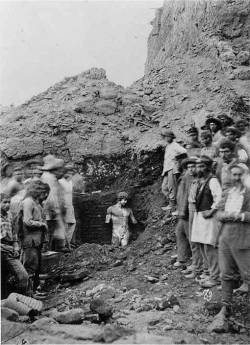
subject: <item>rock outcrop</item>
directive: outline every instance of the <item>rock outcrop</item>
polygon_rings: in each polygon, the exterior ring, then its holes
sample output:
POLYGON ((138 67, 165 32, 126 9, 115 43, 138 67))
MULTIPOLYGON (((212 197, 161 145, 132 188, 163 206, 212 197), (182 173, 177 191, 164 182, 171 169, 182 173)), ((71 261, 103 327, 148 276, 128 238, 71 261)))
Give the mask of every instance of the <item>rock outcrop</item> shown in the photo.
POLYGON ((183 0, 175 1, 164 1, 163 7, 157 10, 155 18, 152 22, 153 27, 148 40, 148 55, 145 68, 145 76, 126 89, 108 80, 103 69, 93 68, 76 76, 66 78, 22 105, 1 111, 1 140, 2 160, 18 164, 53 153, 69 161, 74 161, 88 175, 106 176, 109 182, 124 172, 124 166, 133 158, 141 157, 141 153, 156 151, 162 144, 158 128, 162 126, 170 127, 176 132, 178 139, 185 139, 185 131, 192 122, 200 126, 208 116, 226 113, 234 117, 249 117, 250 59, 250 8, 248 0, 203 0, 197 1, 183 0))

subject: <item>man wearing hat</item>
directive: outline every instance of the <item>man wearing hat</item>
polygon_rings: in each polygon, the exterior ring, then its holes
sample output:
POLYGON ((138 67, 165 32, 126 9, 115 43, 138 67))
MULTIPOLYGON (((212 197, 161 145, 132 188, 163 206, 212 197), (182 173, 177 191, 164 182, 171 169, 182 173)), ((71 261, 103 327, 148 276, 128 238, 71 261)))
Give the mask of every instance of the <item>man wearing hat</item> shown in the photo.
POLYGON ((163 128, 161 132, 161 136, 166 140, 167 144, 165 151, 164 159, 162 176, 163 176, 162 188, 162 192, 165 196, 169 198, 169 205, 161 209, 165 210, 170 210, 174 211, 176 207, 177 182, 179 171, 177 162, 176 157, 187 153, 186 149, 174 141, 175 137, 173 132, 163 128))
POLYGON ((190 187, 195 177, 196 163, 196 158, 195 157, 191 158, 187 158, 182 161, 182 167, 184 171, 178 181, 177 198, 177 208, 178 222, 176 228, 177 255, 177 260, 174 264, 174 267, 182 267, 184 263, 188 260, 191 254, 189 238, 189 230, 188 221, 189 217, 188 206, 188 198, 190 187))
POLYGON ((223 139, 225 140, 222 140, 219 149, 219 158, 217 159, 216 170, 216 175, 219 180, 221 184, 222 188, 223 191, 231 187, 232 184, 230 170, 230 166, 240 162, 238 158, 235 154, 235 144, 231 141, 227 139, 223 139))
POLYGON ((128 198, 128 194, 125 192, 120 192, 117 196, 117 203, 114 205, 108 208, 106 218, 106 224, 112 223, 112 244, 115 246, 123 246, 121 247, 127 246, 129 239, 129 219, 134 224, 138 223, 137 222, 133 214, 132 209, 127 207, 128 198))
POLYGON ((220 184, 218 180, 211 172, 213 160, 206 156, 201 156, 196 162, 196 167, 198 182, 195 200, 196 211, 194 215, 191 234, 191 241, 200 244, 201 251, 204 258, 208 262, 209 278, 200 281, 200 285, 205 288, 210 288, 220 283, 219 278, 218 253, 217 248, 215 248, 218 238, 219 230, 219 226, 215 216, 221 197, 222 192, 220 184))
POLYGON ((221 140, 222 140, 224 136, 223 135, 221 131, 222 127, 222 124, 220 120, 216 118, 212 117, 211 117, 206 120, 205 125, 206 129, 210 130, 211 134, 212 134, 213 142, 214 145, 218 145, 220 141, 221 140))
MULTIPOLYGON (((223 195, 222 199, 217 212, 217 217, 222 224, 221 234, 219 240, 219 263, 221 272, 222 286, 222 302, 223 306, 219 314, 216 315, 215 322, 211 327, 213 331, 224 331, 228 330, 227 318, 231 311, 233 290, 239 281, 239 273, 240 271, 243 281, 250 286, 250 190, 245 187, 242 182, 242 178, 244 173, 244 168, 239 164, 233 164, 230 168, 232 183, 232 188, 228 189, 223 195), (218 328, 218 319, 220 319, 219 325, 223 324, 224 329, 218 328)), ((250 328, 250 293, 248 291, 246 323, 250 328)))
POLYGON ((189 142, 184 145, 186 146, 184 146, 187 150, 188 155, 191 156, 196 156, 200 154, 201 144, 199 141, 198 136, 199 135, 198 128, 194 126, 192 126, 187 130, 187 134, 189 138, 189 142))
POLYGON ((64 173, 64 160, 55 158, 53 155, 49 155, 44 158, 44 165, 41 170, 45 171, 41 177, 41 181, 48 184, 50 188, 50 192, 45 204, 46 219, 48 224, 49 240, 49 250, 55 249, 54 250, 63 252, 68 251, 65 247, 66 241, 66 227, 64 219, 65 213, 65 202, 64 191, 58 180, 63 177, 64 173))
POLYGON ((239 162, 246 163, 247 163, 249 158, 247 153, 240 143, 239 144, 239 139, 241 136, 241 132, 236 128, 232 126, 226 128, 225 133, 226 138, 231 141, 235 144, 235 150, 234 148, 235 153, 238 158, 239 162))

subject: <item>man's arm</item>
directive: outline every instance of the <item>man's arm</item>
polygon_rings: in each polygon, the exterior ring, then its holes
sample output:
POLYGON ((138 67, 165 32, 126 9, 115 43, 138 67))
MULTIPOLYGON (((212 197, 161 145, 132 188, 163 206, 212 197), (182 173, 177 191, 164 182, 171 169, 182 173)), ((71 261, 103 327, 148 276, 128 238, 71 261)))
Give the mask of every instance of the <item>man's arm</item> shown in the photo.
POLYGON ((217 178, 211 178, 209 182, 209 186, 213 197, 213 203, 211 207, 212 209, 216 209, 217 210, 221 200, 222 196, 222 189, 220 184, 217 178))
POLYGON ((211 180, 209 182, 209 187, 211 191, 213 198, 213 203, 210 210, 204 211, 203 210, 202 214, 204 218, 209 218, 213 216, 217 211, 219 203, 220 203, 222 194, 222 190, 219 182, 217 178, 211 178, 211 180))
POLYGON ((110 222, 112 218, 112 207, 109 207, 107 210, 106 218, 105 222, 106 224, 110 223, 110 222))
POLYGON ((132 209, 130 209, 130 213, 129 216, 133 224, 137 224, 137 221, 135 217, 134 216, 132 209))
POLYGON ((28 198, 23 201, 23 223, 27 226, 35 228, 40 229, 45 226, 45 223, 41 222, 42 221, 37 221, 33 219, 33 203, 31 199, 28 198))

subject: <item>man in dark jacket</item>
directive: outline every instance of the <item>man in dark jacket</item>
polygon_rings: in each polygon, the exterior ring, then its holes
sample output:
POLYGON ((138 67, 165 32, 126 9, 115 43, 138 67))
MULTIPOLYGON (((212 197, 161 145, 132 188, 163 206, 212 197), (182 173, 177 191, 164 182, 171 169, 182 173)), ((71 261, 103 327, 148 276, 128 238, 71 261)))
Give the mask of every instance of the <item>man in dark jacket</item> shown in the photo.
MULTIPOLYGON (((242 180, 242 176, 245 172, 241 165, 235 164, 230 167, 231 176, 233 187, 225 192, 222 198, 217 215, 217 217, 222 223, 221 235, 219 239, 219 263, 221 272, 222 286, 222 300, 223 306, 220 312, 216 315, 214 324, 213 331, 222 331, 222 329, 217 326, 219 324, 224 326, 224 330, 228 329, 226 320, 229 314, 232 301, 233 288, 239 279, 239 271, 243 279, 249 286, 250 282, 250 190, 244 187, 242 180), (222 322, 217 323, 219 318, 222 322)), ((248 309, 247 322, 250 326, 250 298, 248 292, 248 309)))
POLYGON ((187 260, 190 256, 191 252, 190 248, 189 235, 189 227, 188 220, 189 216, 188 207, 188 198, 190 187, 194 179, 195 172, 196 168, 196 162, 195 158, 187 158, 182 161, 182 167, 184 171, 180 179, 178 188, 177 193, 177 202, 178 222, 176 228, 177 253, 177 260, 174 264, 174 267, 181 267, 187 260))

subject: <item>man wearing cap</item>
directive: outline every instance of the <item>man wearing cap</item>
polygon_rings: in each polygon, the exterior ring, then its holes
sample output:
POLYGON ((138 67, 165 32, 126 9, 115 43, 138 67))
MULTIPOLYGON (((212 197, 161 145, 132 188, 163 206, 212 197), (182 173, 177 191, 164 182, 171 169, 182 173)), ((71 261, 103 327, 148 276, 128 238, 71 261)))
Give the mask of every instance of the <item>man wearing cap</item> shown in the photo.
POLYGON ((227 139, 224 139, 221 143, 219 149, 219 157, 217 160, 216 171, 216 175, 219 180, 221 184, 222 188, 223 191, 231 187, 232 184, 230 170, 230 166, 236 164, 234 163, 239 163, 239 161, 235 154, 235 144, 231 141, 227 139))
POLYGON ((55 158, 53 155, 49 155, 44 158, 44 165, 41 170, 45 171, 41 177, 41 181, 48 184, 50 188, 49 195, 44 205, 46 214, 46 219, 48 224, 49 240, 49 250, 53 249, 64 252, 69 251, 65 248, 66 240, 66 227, 64 219, 65 213, 65 206, 64 191, 58 180, 63 177, 64 171, 64 160, 55 158))
MULTIPOLYGON (((216 315, 215 320, 222 319, 225 326, 226 319, 229 315, 231 309, 233 289, 239 280, 239 271, 243 279, 249 286, 250 282, 250 190, 245 187, 242 182, 242 177, 244 173, 242 166, 238 164, 233 164, 230 168, 232 183, 232 188, 224 192, 217 214, 217 217, 222 224, 221 234, 219 240, 219 263, 221 272, 222 286, 222 300, 223 306, 219 314, 216 315)), ((247 317, 246 322, 249 327, 250 325, 250 293, 248 293, 247 317)), ((217 328, 218 322, 215 322, 211 329, 214 331, 224 331, 228 329, 228 327, 222 330, 217 328)))
POLYGON ((201 142, 203 147, 202 148, 200 152, 200 155, 204 155, 207 156, 213 160, 218 156, 218 150, 216 146, 212 144, 212 135, 210 131, 209 130, 205 130, 201 132, 201 142))
POLYGON ((199 181, 195 198, 196 202, 196 210, 193 221, 191 235, 191 241, 200 244, 201 251, 203 256, 208 263, 209 277, 206 279, 201 281, 200 285, 205 288, 210 288, 219 284, 219 277, 218 254, 216 246, 219 232, 219 224, 215 217, 218 205, 221 199, 222 190, 219 182, 216 177, 212 175, 211 171, 213 162, 208 156, 201 156, 196 162, 196 170, 199 181))
POLYGON ((176 228, 177 255, 177 260, 174 264, 174 267, 182 267, 185 262, 189 259, 191 252, 190 248, 188 218, 189 218, 188 205, 188 198, 190 187, 195 177, 196 163, 196 158, 187 158, 182 161, 182 167, 184 171, 181 177, 178 182, 179 183, 177 193, 177 206, 178 222, 176 228))
POLYGON ((193 126, 186 131, 190 140, 189 141, 186 145, 185 143, 185 147, 189 156, 195 156, 200 154, 201 144, 199 141, 198 136, 199 135, 198 128, 193 126))
POLYGON ((133 214, 132 209, 127 207, 128 195, 126 192, 120 192, 117 196, 117 203, 114 205, 109 207, 107 211, 106 220, 106 224, 112 222, 112 244, 115 246, 123 246, 121 247, 127 246, 129 239, 129 219, 134 224, 138 223, 137 222, 133 214))
POLYGON ((65 203, 66 213, 64 217, 64 218, 66 225, 66 237, 68 246, 70 247, 70 245, 74 231, 76 223, 75 215, 74 211, 73 202, 73 184, 72 177, 74 172, 74 168, 73 164, 69 164, 65 165, 65 173, 63 177, 59 181, 59 182, 62 186, 64 190, 65 196, 65 203))
POLYGON ((179 171, 177 162, 176 157, 187 153, 186 149, 174 141, 175 137, 173 132, 163 128, 161 132, 162 137, 166 140, 167 144, 165 151, 164 159, 162 176, 163 176, 162 188, 162 192, 165 196, 169 198, 169 205, 161 209, 165 210, 175 210, 176 206, 177 182, 179 171))
POLYGON ((232 126, 231 127, 227 127, 227 128, 225 131, 226 138, 234 143, 235 145, 234 151, 236 156, 238 157, 239 162, 246 163, 247 163, 249 158, 247 153, 243 147, 239 142, 239 138, 241 137, 241 132, 236 128, 232 126))

